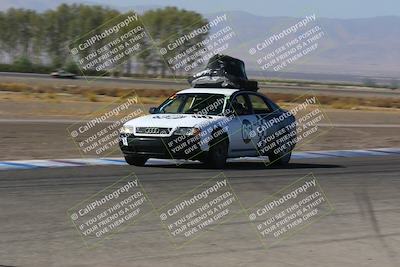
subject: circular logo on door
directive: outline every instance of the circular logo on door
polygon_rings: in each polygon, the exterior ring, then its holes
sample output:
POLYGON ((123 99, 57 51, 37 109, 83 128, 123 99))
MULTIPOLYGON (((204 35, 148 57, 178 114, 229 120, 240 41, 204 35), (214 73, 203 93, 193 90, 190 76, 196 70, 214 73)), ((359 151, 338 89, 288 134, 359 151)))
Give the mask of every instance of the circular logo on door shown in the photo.
POLYGON ((248 144, 251 140, 250 134, 252 130, 252 126, 250 121, 246 119, 242 121, 242 136, 244 143, 248 144))

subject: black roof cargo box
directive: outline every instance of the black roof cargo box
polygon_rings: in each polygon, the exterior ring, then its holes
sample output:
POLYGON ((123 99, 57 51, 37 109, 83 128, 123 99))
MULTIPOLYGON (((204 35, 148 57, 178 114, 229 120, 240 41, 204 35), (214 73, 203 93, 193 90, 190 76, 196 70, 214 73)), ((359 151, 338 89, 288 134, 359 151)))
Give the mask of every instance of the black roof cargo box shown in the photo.
POLYGON ((252 80, 248 80, 245 70, 245 65, 243 61, 226 55, 217 54, 210 58, 205 69, 204 70, 193 75, 188 80, 192 87, 197 88, 232 88, 245 90, 258 91, 258 85, 257 81, 252 80))

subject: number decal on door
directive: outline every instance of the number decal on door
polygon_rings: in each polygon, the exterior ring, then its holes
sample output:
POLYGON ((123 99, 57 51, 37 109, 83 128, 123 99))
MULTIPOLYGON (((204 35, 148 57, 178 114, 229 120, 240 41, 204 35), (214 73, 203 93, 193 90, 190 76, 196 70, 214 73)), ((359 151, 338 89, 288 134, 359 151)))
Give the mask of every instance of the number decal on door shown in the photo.
POLYGON ((246 119, 245 118, 242 122, 242 138, 245 144, 249 143, 251 140, 250 134, 252 130, 252 125, 250 121, 246 119))

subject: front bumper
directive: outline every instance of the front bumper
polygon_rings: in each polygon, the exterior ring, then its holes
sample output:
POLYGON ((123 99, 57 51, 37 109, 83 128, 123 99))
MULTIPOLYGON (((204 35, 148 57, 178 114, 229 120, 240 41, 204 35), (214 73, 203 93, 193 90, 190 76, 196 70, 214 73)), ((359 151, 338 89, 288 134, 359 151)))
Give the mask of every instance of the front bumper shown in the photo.
POLYGON ((200 140, 194 139, 183 141, 177 142, 177 136, 169 137, 148 137, 136 136, 132 134, 121 134, 119 144, 121 150, 125 156, 137 156, 157 158, 172 159, 201 159, 205 156, 206 152, 202 151, 200 147, 200 140), (122 142, 122 138, 127 138, 127 145, 122 142))

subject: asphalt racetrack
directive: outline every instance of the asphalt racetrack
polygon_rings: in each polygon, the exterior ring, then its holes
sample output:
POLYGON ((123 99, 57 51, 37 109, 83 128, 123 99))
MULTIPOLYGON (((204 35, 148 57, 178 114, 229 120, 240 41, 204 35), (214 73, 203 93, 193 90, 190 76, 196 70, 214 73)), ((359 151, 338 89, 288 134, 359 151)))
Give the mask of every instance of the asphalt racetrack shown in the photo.
POLYGON ((400 176, 400 155, 393 152, 393 156, 358 158, 330 158, 296 159, 286 168, 267 167, 262 163, 241 162, 229 163, 224 173, 245 208, 251 207, 261 200, 309 173, 313 173, 334 208, 333 212, 303 228, 294 235, 267 249, 261 243, 246 215, 238 216, 204 233, 181 248, 175 248, 160 223, 159 214, 151 213, 136 224, 131 225, 107 239, 95 248, 87 248, 67 215, 67 210, 83 199, 100 191, 119 179, 134 172, 156 208, 176 198, 219 173, 196 164, 188 164, 177 167, 173 165, 162 165, 147 167, 117 166, 100 166, 4 171, 0 171, 0 232, 0 266, 235 266, 400 266, 400 260, 400 176))

